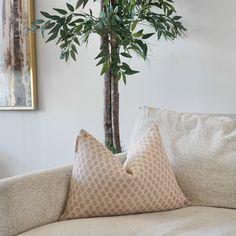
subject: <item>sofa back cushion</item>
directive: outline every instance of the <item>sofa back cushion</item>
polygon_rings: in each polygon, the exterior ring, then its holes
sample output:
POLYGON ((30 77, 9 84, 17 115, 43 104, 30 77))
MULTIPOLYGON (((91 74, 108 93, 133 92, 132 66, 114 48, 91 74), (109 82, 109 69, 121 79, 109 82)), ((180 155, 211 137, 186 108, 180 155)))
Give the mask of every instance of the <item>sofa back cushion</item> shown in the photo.
POLYGON ((174 169, 178 184, 191 201, 193 205, 214 206, 232 208, 236 208, 236 116, 232 114, 211 115, 207 114, 179 113, 172 111, 154 108, 145 107, 140 110, 140 114, 134 129, 130 144, 130 149, 132 149, 141 137, 149 128, 155 124, 159 126, 165 149, 174 169))
POLYGON ((72 175, 69 195, 64 214, 60 219, 65 220, 79 218, 139 213, 159 211, 174 209, 183 207, 189 202, 177 184, 172 168, 165 154, 160 136, 158 127, 154 126, 146 132, 140 140, 135 148, 127 154, 127 159, 123 165, 106 147, 85 131, 82 130, 77 140, 76 156, 72 175))

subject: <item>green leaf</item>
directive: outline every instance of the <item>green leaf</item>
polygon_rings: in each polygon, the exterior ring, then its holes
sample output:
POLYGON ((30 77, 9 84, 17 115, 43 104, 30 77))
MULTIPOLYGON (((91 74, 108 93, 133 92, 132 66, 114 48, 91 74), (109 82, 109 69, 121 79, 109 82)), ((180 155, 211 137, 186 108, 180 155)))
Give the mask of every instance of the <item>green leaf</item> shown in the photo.
POLYGON ((141 55, 143 53, 139 46, 135 45, 137 44, 132 44, 129 49, 130 49, 134 50, 137 54, 141 55))
POLYGON ((56 21, 60 21, 61 19, 59 16, 55 15, 51 15, 50 17, 51 19, 56 21))
POLYGON ((47 18, 51 18, 51 15, 49 13, 42 11, 40 11, 41 15, 42 15, 47 18))
POLYGON ((167 16, 170 16, 173 12, 173 10, 167 10, 167 16))
POLYGON ((50 20, 48 24, 47 22, 45 25, 45 29, 50 29, 56 24, 54 22, 50 23, 50 20))
POLYGON ((47 43, 50 41, 54 40, 55 38, 56 40, 57 34, 58 33, 55 33, 51 35, 46 42, 47 43))
POLYGON ((76 20, 75 20, 68 24, 71 26, 76 26, 76 23, 80 23, 85 21, 82 19, 78 19, 76 20))
POLYGON ((105 56, 101 58, 101 60, 95 65, 97 66, 106 62, 106 60, 107 62, 109 58, 106 54, 105 56))
POLYGON ((174 16, 172 19, 176 21, 182 18, 181 16, 174 16))
POLYGON ((162 35, 162 31, 160 31, 162 30, 158 31, 158 41, 160 39, 162 35))
POLYGON ((120 6, 116 6, 114 10, 114 13, 118 13, 119 7, 120 6))
POLYGON ((76 33, 80 32, 83 27, 83 24, 81 24, 77 26, 75 30, 75 32, 78 32, 76 33))
POLYGON ((67 32, 69 31, 68 26, 66 23, 64 24, 63 25, 63 29, 66 33, 67 32))
POLYGON ((76 9, 78 9, 82 4, 83 6, 83 8, 87 5, 88 1, 89 0, 78 0, 78 1, 76 5, 76 9))
POLYGON ((73 17, 73 15, 69 15, 66 20, 66 24, 70 23, 73 17))
POLYGON ((121 54, 121 55, 127 58, 131 58, 133 57, 129 54, 124 52, 122 53, 121 54))
POLYGON ((129 70, 131 70, 130 66, 128 64, 123 62, 121 68, 126 71, 129 70))
POLYGON ((38 19, 40 20, 36 20, 32 23, 35 24, 41 24, 45 22, 44 20, 38 19))
POLYGON ((148 58, 147 57, 147 54, 148 48, 146 44, 143 44, 142 48, 143 50, 144 55, 144 59, 148 58))
POLYGON ((67 13, 67 11, 62 9, 54 8, 53 8, 55 11, 63 15, 66 15, 67 13))
POLYGON ((56 42, 56 46, 57 45, 64 39, 61 37, 60 36, 56 42))
POLYGON ((110 67, 110 65, 107 61, 105 64, 104 62, 101 72, 100 76, 101 75, 102 75, 108 72, 108 71, 110 67))
POLYGON ((65 53, 65 57, 66 63, 68 61, 69 57, 69 51, 66 51, 65 53))
POLYGON ((77 13, 73 13, 74 17, 75 16, 85 17, 85 14, 77 13))
POLYGON ((127 84, 126 76, 124 72, 122 72, 122 78, 125 85, 127 84))
POLYGON ((103 57, 108 54, 107 53, 107 52, 103 50, 94 58, 97 59, 103 57))
POLYGON ((48 34, 57 33, 58 33, 59 29, 60 31, 61 25, 60 24, 56 24, 51 30, 48 34))
POLYGON ((143 58, 146 59, 147 55, 148 48, 146 43, 143 43, 143 41, 139 40, 136 39, 135 42, 141 47, 143 54, 143 58))
POLYGON ((122 71, 120 71, 122 70, 118 71, 117 76, 116 76, 118 81, 121 79, 122 75, 122 71))
POLYGON ((128 75, 132 75, 140 72, 138 71, 132 70, 128 64, 124 63, 123 62, 121 68, 123 69, 125 74, 128 75))
POLYGON ((74 11, 74 8, 71 4, 67 3, 66 4, 68 9, 72 12, 74 11))
POLYGON ((41 27, 41 34, 44 39, 45 36, 45 27, 46 23, 45 25, 41 27))
POLYGON ((63 52, 61 52, 60 57, 60 59, 64 59, 65 53, 63 52))
POLYGON ((120 17, 116 14, 115 13, 114 17, 117 22, 121 22, 122 21, 120 17))
POLYGON ((76 5, 76 9, 77 9, 83 4, 84 0, 78 0, 76 5))
POLYGON ((167 36, 172 39, 173 37, 174 39, 174 35, 170 32, 167 31, 166 33, 166 37, 167 36))
POLYGON ((60 45, 60 48, 63 49, 67 47, 69 45, 66 43, 64 43, 60 45))
POLYGON ((124 72, 126 75, 131 75, 139 73, 139 71, 132 70, 128 70, 124 72))
POLYGON ((150 33, 143 35, 142 39, 147 39, 154 35, 156 33, 150 33))
POLYGON ((74 51, 72 50, 71 49, 70 54, 71 56, 74 61, 76 61, 76 56, 74 51))
POLYGON ((80 43, 77 37, 76 37, 73 39, 76 44, 80 46, 80 43))
POLYGON ((133 34, 134 35, 132 36, 137 38, 143 36, 143 30, 141 30, 133 34))
POLYGON ((137 21, 134 21, 131 25, 131 31, 134 31, 137 25, 137 21))
POLYGON ((67 37, 67 35, 65 31, 61 29, 60 32, 61 37, 64 39, 68 38, 67 37))
POLYGON ((34 32, 40 28, 40 26, 36 25, 32 25, 30 29, 33 33, 34 32))
POLYGON ((106 4, 106 7, 109 3, 109 0, 103 0, 105 6, 106 4))
POLYGON ((77 50, 76 46, 73 44, 71 46, 72 50, 76 53, 78 53, 77 50))

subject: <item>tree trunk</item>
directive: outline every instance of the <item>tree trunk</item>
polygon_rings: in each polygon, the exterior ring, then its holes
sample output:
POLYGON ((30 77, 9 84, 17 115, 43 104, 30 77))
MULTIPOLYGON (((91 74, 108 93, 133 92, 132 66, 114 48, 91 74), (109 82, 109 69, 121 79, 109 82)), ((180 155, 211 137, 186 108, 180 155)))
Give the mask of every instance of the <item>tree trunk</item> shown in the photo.
POLYGON ((112 121, 112 111, 111 92, 111 77, 110 73, 106 73, 104 77, 104 116, 104 126, 105 140, 105 144, 108 148, 112 148, 114 146, 113 142, 113 138, 112 121))
MULTIPOLYGON (((110 72, 109 72, 105 74, 104 79, 104 125, 105 141, 105 145, 111 150, 115 153, 119 153, 122 151, 121 148, 120 142, 119 121, 119 92, 118 81, 115 75, 114 75, 110 72)), ((118 49, 117 43, 115 39, 109 38, 109 35, 105 35, 101 37, 101 46, 106 48, 108 54, 111 52, 113 55, 117 53, 118 49)), ((101 9, 105 9, 104 8, 103 0, 101 0, 101 9)), ((114 63, 114 58, 111 57, 111 64, 114 63)), ((114 1, 112 1, 112 4, 114 4, 114 1)))
POLYGON ((119 87, 117 77, 116 79, 113 75, 112 77, 112 81, 111 85, 112 93, 111 92, 112 98, 112 123, 113 135, 113 139, 114 147, 116 152, 119 153, 123 150, 121 150, 120 137, 119 120, 119 87))
MULTIPOLYGON (((112 111, 111 92, 111 74, 112 73, 108 72, 104 75, 104 103, 103 118, 103 122, 105 138, 105 145, 110 149, 114 146, 113 143, 112 121, 112 111)), ((106 35, 101 36, 101 47, 105 47, 107 51, 108 55, 110 53, 109 46, 109 38, 108 34, 104 34, 106 35)), ((101 0, 101 9, 102 11, 104 7, 103 0, 101 0)))
MULTIPOLYGON (((111 73, 111 92, 112 112, 112 124, 113 136, 113 140, 114 148, 117 153, 119 153, 123 150, 121 150, 120 137, 119 118, 119 82, 116 75, 117 74, 111 73)), ((117 40, 115 37, 111 36, 110 44, 111 46, 111 64, 117 64, 119 60, 118 59, 118 53, 119 53, 117 40)))

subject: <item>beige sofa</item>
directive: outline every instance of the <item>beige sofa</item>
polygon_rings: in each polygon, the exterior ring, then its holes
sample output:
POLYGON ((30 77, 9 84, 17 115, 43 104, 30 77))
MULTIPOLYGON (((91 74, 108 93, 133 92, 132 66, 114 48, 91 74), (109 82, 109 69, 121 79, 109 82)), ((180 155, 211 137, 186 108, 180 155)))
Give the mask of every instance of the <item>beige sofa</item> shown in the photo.
MULTIPOLYGON (((153 236, 166 235, 175 236, 173 235, 190 236, 219 236, 236 235, 236 210, 210 207, 193 206, 171 211, 143 214, 109 217, 89 218, 59 222, 58 220, 60 215, 63 211, 69 188, 70 179, 72 168, 71 166, 67 166, 6 179, 0 181, 0 236, 12 236, 16 235, 25 236, 137 236, 153 236)), ((122 161, 126 158, 124 154, 118 156, 122 161)))
MULTIPOLYGON (((236 161, 235 157, 236 149, 235 145, 236 137, 236 115, 222 114, 223 117, 232 117, 233 121, 227 118, 218 118, 212 120, 207 116, 188 114, 179 114, 168 111, 151 108, 144 108, 141 112, 135 127, 132 139, 133 141, 140 136, 142 132, 155 122, 160 126, 165 142, 165 146, 168 156, 172 162, 179 185, 195 206, 188 207, 181 209, 163 212, 122 216, 90 218, 58 222, 59 218, 64 209, 69 189, 72 167, 68 166, 34 173, 16 177, 0 180, 0 236, 12 236, 16 235, 27 236, 231 236, 236 236, 236 210, 229 207, 235 206, 236 200, 235 186, 236 182, 235 171, 236 161), (196 143, 195 135, 200 133, 207 133, 196 143), (203 205, 221 206, 221 208, 211 207, 203 207, 203 205)), ((127 154, 121 154, 117 155, 123 163, 127 154)))

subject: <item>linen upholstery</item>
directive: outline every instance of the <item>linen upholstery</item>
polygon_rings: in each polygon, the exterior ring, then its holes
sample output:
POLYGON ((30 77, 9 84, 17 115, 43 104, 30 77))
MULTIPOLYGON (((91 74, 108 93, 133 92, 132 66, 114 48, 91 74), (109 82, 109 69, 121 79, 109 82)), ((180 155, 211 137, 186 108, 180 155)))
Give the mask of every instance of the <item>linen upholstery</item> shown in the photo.
POLYGON ((17 236, 236 236, 236 210, 208 207, 198 207, 192 206, 171 211, 122 216, 108 217, 87 218, 60 222, 47 225, 40 227, 19 235, 17 236))
POLYGON ((155 108, 143 107, 140 112, 140 115, 136 123, 131 140, 130 149, 132 149, 134 144, 138 142, 139 138, 152 126, 155 124, 159 126, 165 149, 174 169, 178 183, 183 191, 191 201, 193 205, 212 206, 221 207, 236 208, 236 126, 236 116, 232 114, 222 114, 218 115, 210 114, 179 113, 167 110, 155 108))
POLYGON ((71 166, 66 166, 68 167, 58 168, 53 170, 43 171, 11 178, 0 180, 0 236, 12 236, 30 229, 39 226, 49 223, 58 221, 60 214, 63 210, 65 202, 67 197, 69 184, 71 173, 71 166))
MULTIPOLYGON (((23 175, 0 180, 0 236, 13 236, 36 227, 53 222, 57 222, 64 209, 69 189, 72 170, 72 165, 62 167, 49 170, 40 171, 23 175)), ((126 153, 125 153, 115 155, 121 162, 124 162, 126 158, 126 153)))
POLYGON ((63 220, 88 217, 129 214, 168 210, 184 207, 189 202, 182 192, 177 183, 171 166, 165 154, 158 127, 153 125, 140 140, 132 152, 128 152, 126 161, 123 166, 106 147, 85 131, 81 130, 80 134, 77 139, 76 157, 74 164, 69 195, 65 211, 61 218, 63 220))

